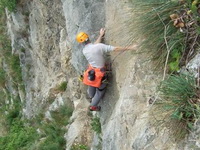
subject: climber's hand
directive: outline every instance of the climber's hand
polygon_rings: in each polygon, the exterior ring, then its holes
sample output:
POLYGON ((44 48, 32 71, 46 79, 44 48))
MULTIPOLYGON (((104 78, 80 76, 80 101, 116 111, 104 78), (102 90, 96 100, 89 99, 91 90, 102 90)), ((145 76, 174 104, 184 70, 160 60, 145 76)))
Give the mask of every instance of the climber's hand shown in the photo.
POLYGON ((105 28, 101 28, 100 31, 100 36, 103 37, 105 33, 105 28))

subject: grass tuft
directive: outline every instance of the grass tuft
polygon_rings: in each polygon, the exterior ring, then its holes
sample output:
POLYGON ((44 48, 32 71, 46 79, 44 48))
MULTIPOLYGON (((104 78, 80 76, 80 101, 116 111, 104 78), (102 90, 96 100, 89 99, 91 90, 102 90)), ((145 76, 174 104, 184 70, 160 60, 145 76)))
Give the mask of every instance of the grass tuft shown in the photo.
POLYGON ((89 150, 90 149, 87 145, 76 143, 72 145, 70 149, 71 150, 89 150))
POLYGON ((0 87, 5 87, 6 79, 6 73, 4 69, 2 68, 0 68, 0 87))
MULTIPOLYGON (((199 12, 192 7, 194 0, 188 1, 182 1, 182 2, 178 0, 174 1, 170 0, 150 0, 144 1, 134 0, 133 3, 135 6, 132 13, 136 14, 134 20, 134 24, 131 29, 136 33, 137 33, 138 37, 143 39, 141 46, 141 51, 149 54, 147 58, 152 60, 156 63, 155 68, 162 68, 167 62, 167 70, 170 72, 175 72, 179 70, 181 66, 185 65, 194 55, 196 53, 199 46, 199 31, 200 27, 199 20, 199 12), (170 18, 173 16, 179 16, 175 19, 170 18)), ((197 7, 200 3, 200 1, 194 6, 197 7)))
POLYGON ((196 121, 200 119, 200 100, 199 102, 200 97, 199 93, 200 87, 197 87, 195 80, 195 78, 189 75, 179 74, 181 75, 172 75, 167 79, 162 82, 158 89, 159 90, 161 94, 162 100, 160 100, 156 101, 157 112, 157 116, 161 116, 159 120, 160 121, 164 123, 168 127, 172 128, 172 130, 171 130, 175 136, 179 138, 184 137, 186 133, 187 133, 193 129, 196 122, 196 121))
POLYGON ((61 92, 64 92, 66 90, 67 86, 67 82, 66 81, 62 82, 58 87, 57 90, 61 92))
POLYGON ((9 59, 11 70, 11 74, 13 78, 13 80, 17 83, 22 83, 23 79, 22 81, 22 74, 21 69, 19 56, 17 55, 12 55, 9 59))
POLYGON ((51 112, 51 115, 53 119, 57 122, 57 124, 61 125, 65 125, 69 124, 69 120, 72 115, 73 111, 73 108, 70 107, 66 105, 62 105, 64 106, 60 106, 60 108, 56 111, 51 112))
POLYGON ((94 131, 98 134, 102 133, 101 132, 101 128, 100 117, 99 119, 96 115, 96 117, 92 118, 91 126, 94 131))

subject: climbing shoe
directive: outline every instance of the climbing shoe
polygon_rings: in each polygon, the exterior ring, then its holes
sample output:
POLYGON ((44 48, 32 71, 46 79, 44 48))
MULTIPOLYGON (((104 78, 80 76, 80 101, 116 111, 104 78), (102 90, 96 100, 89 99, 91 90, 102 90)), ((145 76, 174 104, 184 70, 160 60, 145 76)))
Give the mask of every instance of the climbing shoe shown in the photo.
POLYGON ((100 111, 101 109, 101 107, 99 106, 90 106, 89 109, 91 111, 100 111))

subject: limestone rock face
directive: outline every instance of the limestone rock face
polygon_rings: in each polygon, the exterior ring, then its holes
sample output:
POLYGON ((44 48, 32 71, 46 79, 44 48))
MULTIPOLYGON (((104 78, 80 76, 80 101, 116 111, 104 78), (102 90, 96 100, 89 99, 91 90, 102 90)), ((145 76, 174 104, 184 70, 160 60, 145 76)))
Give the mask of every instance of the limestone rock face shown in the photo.
POLYGON ((70 78, 68 84, 67 92, 66 92, 70 100, 73 102, 74 106, 74 111, 70 122, 72 123, 66 128, 68 128, 68 132, 65 135, 66 140, 67 142, 66 149, 69 150, 70 150, 71 146, 77 144, 79 144, 90 145, 92 141, 92 131, 90 127, 90 121, 91 117, 89 116, 88 115, 89 111, 88 109, 89 103, 86 99, 85 95, 85 91, 82 90, 84 89, 83 87, 77 79, 78 78, 70 78))
MULTIPOLYGON (((152 107, 148 102, 156 90, 156 86, 162 78, 162 72, 152 72, 153 64, 148 61, 144 61, 149 56, 143 55, 135 55, 133 51, 127 51, 120 53, 111 52, 109 59, 112 64, 112 75, 110 75, 109 82, 105 96, 100 103, 102 107, 102 111, 95 114, 100 118, 102 130, 100 137, 93 133, 90 124, 91 117, 87 115, 89 103, 86 99, 86 87, 79 82, 77 78, 85 69, 87 62, 82 54, 82 46, 76 42, 75 37, 78 32, 83 31, 88 33, 92 42, 98 37, 100 28, 106 27, 105 43, 115 46, 125 46, 133 42, 132 40, 135 35, 131 31, 129 25, 134 19, 134 14, 127 13, 130 7, 137 7, 129 4, 129 0, 50 0, 31 0, 18 7, 16 13, 7 13, 8 23, 7 21, 8 30, 12 43, 12 52, 20 55, 21 64, 25 86, 26 95, 24 99, 25 105, 23 112, 25 117, 30 118, 43 111, 45 111, 46 118, 51 118, 49 111, 56 109, 65 103, 70 103, 74 108, 73 114, 67 127, 68 131, 64 136, 67 142, 66 149, 69 150, 72 145, 78 143, 87 145, 91 145, 91 149, 96 150, 100 146, 102 150, 160 150, 164 149, 171 150, 190 149, 193 145, 197 150, 199 147, 199 130, 198 126, 194 133, 184 140, 180 142, 175 142, 170 138, 168 129, 164 128, 158 131, 152 122, 152 117, 150 113, 152 107), (69 82, 65 93, 58 93, 55 88, 65 81, 69 82), (52 97, 54 102, 50 104, 52 97), (124 16, 126 14, 130 15, 124 16)), ((197 59, 193 60, 198 67, 189 63, 188 67, 197 69, 199 66, 199 55, 197 59)))
POLYGON ((10 35, 12 42, 13 49, 13 53, 19 53, 20 55, 21 64, 23 71, 23 78, 25 82, 26 96, 26 106, 24 109, 24 114, 29 118, 30 118, 39 112, 42 107, 47 103, 50 94, 50 89, 54 88, 66 80, 68 75, 72 73, 74 69, 71 69, 69 61, 71 57, 71 49, 68 43, 67 38, 67 32, 65 26, 65 20, 64 15, 62 9, 62 4, 60 0, 50 1, 41 1, 38 0, 34 1, 29 1, 19 8, 18 9, 17 13, 8 14, 8 27, 10 35))
POLYGON ((186 68, 187 68, 197 79, 200 71, 200 53, 198 54, 187 64, 186 68))
POLYGON ((71 61, 77 72, 79 72, 84 71, 87 64, 87 63, 83 55, 80 55, 83 47, 82 45, 77 43, 75 39, 77 34, 78 33, 82 31, 87 33, 92 41, 99 35, 99 29, 105 27, 105 13, 104 0, 97 0, 99 1, 91 0, 80 0, 82 1, 76 0, 62 0, 63 4, 63 9, 66 21, 66 28, 68 32, 69 30, 68 34, 69 40, 72 46, 72 57, 71 61))

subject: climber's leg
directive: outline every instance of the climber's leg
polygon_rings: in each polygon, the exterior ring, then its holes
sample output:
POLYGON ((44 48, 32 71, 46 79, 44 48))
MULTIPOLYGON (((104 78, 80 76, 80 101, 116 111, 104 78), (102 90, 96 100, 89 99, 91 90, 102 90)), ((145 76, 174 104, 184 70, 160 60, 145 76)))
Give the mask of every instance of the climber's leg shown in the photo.
POLYGON ((98 88, 96 88, 96 91, 94 97, 93 96, 92 101, 90 105, 91 106, 97 106, 100 101, 103 97, 105 93, 106 89, 106 85, 108 84, 104 83, 98 88))

